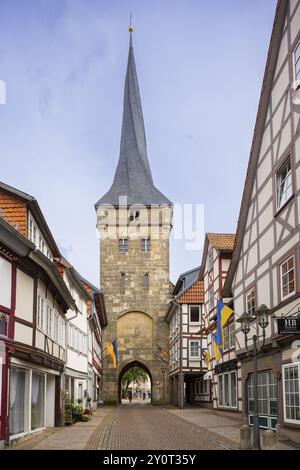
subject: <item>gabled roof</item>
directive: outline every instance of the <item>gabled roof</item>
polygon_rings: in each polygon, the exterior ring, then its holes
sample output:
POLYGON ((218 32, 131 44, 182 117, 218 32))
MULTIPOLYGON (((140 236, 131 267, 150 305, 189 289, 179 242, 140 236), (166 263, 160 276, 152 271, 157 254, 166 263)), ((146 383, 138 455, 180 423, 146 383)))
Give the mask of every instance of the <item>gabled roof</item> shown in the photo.
POLYGON ((194 276, 190 283, 184 286, 182 286, 178 293, 175 296, 173 291, 173 299, 170 303, 167 311, 165 315, 165 319, 167 322, 178 304, 199 304, 204 303, 204 286, 203 281, 198 279, 199 273, 199 268, 186 272, 189 274, 194 272, 194 276))
POLYGON ((192 269, 181 274, 180 275, 173 290, 173 295, 175 296, 181 292, 184 289, 189 286, 198 279, 200 267, 199 266, 197 267, 192 269))
POLYGON ((231 251, 233 250, 236 234, 228 233, 207 233, 207 237, 210 244, 210 245, 218 250, 222 251, 226 251, 227 250, 231 251))
POLYGON ((205 271, 206 259, 208 254, 208 250, 209 244, 220 252, 230 253, 233 251, 236 235, 231 233, 207 233, 205 237, 204 247, 203 249, 202 258, 199 275, 199 279, 203 279, 204 271, 205 271))
POLYGON ((130 42, 125 84, 124 93, 123 116, 120 149, 119 159, 113 183, 109 191, 96 203, 96 207, 103 205, 110 205, 119 206, 121 197, 127 196, 127 205, 139 204, 148 206, 152 205, 173 205, 154 185, 148 159, 143 116, 138 82, 133 50, 131 32, 130 35, 130 42))
POLYGON ((8 193, 18 197, 26 202, 43 235, 52 252, 54 257, 61 257, 59 249, 51 232, 37 201, 34 197, 2 182, 0 182, 0 189, 8 193))
POLYGON ((44 271, 63 300, 66 306, 67 307, 72 308, 76 305, 69 292, 54 263, 48 259, 45 255, 35 248, 35 245, 2 218, 0 216, 0 242, 17 254, 21 258, 26 258, 30 259, 44 271))
POLYGON ((200 304, 204 303, 204 286, 203 281, 199 280, 196 280, 188 287, 181 293, 178 295, 176 299, 178 303, 183 304, 200 304))
POLYGON ((266 65, 254 131, 254 132, 245 182, 238 221, 237 234, 232 258, 223 289, 223 297, 231 297, 231 286, 238 263, 242 246, 248 212, 256 171, 263 135, 273 81, 285 20, 288 3, 286 0, 278 0, 268 53, 266 65))

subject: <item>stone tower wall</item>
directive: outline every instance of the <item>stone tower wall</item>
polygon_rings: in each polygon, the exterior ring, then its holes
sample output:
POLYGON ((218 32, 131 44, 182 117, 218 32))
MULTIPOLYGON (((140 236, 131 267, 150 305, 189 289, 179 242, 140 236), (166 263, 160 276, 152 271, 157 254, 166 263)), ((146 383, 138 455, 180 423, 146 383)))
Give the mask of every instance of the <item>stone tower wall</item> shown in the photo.
POLYGON ((130 221, 130 212, 122 213, 113 209, 106 210, 102 208, 98 213, 98 227, 100 234, 100 284, 105 296, 105 300, 108 319, 108 326, 104 332, 104 346, 117 338, 119 358, 119 365, 115 370, 109 357, 104 360, 103 369, 103 398, 106 403, 117 403, 119 378, 130 362, 136 361, 142 364, 150 371, 153 384, 153 403, 161 403, 163 399, 163 369, 165 369, 165 398, 168 399, 168 365, 156 357, 153 353, 159 345, 167 350, 169 338, 168 326, 164 318, 170 298, 169 267, 169 236, 171 228, 172 209, 168 208, 163 214, 157 209, 153 210, 150 217, 150 209, 139 210, 139 216, 136 220, 130 221), (151 238, 151 248, 149 253, 141 253, 141 238, 151 238), (128 253, 119 253, 119 241, 121 237, 128 238, 128 253), (125 288, 120 285, 120 276, 121 272, 125 273, 125 288), (144 273, 149 275, 149 288, 144 287, 144 273))

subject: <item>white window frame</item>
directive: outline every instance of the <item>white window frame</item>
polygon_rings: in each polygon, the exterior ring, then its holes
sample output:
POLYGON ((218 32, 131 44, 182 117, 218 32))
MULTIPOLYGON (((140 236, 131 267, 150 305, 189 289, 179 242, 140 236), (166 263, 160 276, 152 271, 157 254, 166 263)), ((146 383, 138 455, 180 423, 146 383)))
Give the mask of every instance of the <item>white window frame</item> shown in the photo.
POLYGON ((12 305, 12 296, 13 274, 13 268, 12 263, 8 260, 1 256, 0 257, 0 286, 3 297, 1 299, 1 306, 7 309, 11 309, 12 305), (5 293, 3 296, 3 291, 5 293))
POLYGON ((227 372, 222 374, 218 374, 218 407, 220 408, 233 409, 237 409, 238 407, 238 394, 237 392, 238 388, 237 375, 237 371, 235 370, 233 371, 227 372), (235 376, 235 381, 236 385, 235 390, 235 406, 232 406, 232 400, 230 406, 228 406, 224 404, 225 398, 225 376, 228 376, 228 391, 230 399, 231 401, 232 399, 231 380, 231 375, 234 374, 235 376), (222 395, 223 403, 221 403, 220 398, 220 383, 222 380, 222 395))
POLYGON ((208 292, 208 298, 209 296, 208 301, 209 309, 210 313, 215 307, 215 301, 214 294, 215 296, 214 289, 215 288, 211 287, 208 292))
POLYGON ((194 361, 200 360, 200 340, 190 340, 189 343, 189 358, 191 361, 196 360, 194 361), (198 354, 199 355, 195 356, 191 354, 192 350, 192 343, 196 343, 198 344, 197 351, 198 349, 198 354))
POLYGON ((255 312, 256 300, 256 291, 254 286, 246 291, 246 312, 249 316, 253 316, 254 312, 255 312), (253 301, 253 306, 250 308, 248 308, 251 301, 252 303, 253 301))
POLYGON ((300 41, 299 41, 293 51, 293 64, 294 82, 294 89, 296 90, 300 84, 300 41), (297 79, 296 71, 297 63, 299 63, 299 78, 297 79), (296 63, 296 52, 299 48, 299 57, 296 63))
POLYGON ((207 268, 209 272, 213 269, 214 262, 213 257, 213 247, 210 247, 208 251, 207 262, 207 268))
POLYGON ((40 330, 44 332, 45 316, 45 306, 46 308, 46 313, 47 311, 47 304, 45 299, 42 294, 38 291, 37 296, 37 328, 40 330))
POLYGON ((283 300, 287 299, 292 296, 296 293, 296 267, 295 265, 296 261, 294 253, 293 253, 280 263, 279 270, 280 268, 280 290, 281 300, 283 300), (283 277, 290 273, 292 270, 294 273, 294 279, 293 277, 294 285, 294 290, 286 295, 284 297, 283 292, 283 277), (283 265, 289 262, 291 258, 292 260, 293 258, 293 269, 288 270, 283 276, 282 270, 283 265))
MULTIPOLYGON (((284 364, 282 367, 282 376, 283 390, 283 394, 284 422, 292 424, 300 424, 300 417, 299 420, 290 419, 286 417, 286 388, 285 373, 285 369, 297 366, 298 370, 298 388, 299 400, 300 398, 300 362, 296 362, 294 363, 284 364)), ((300 416, 300 411, 299 414, 300 416)))
POLYGON ((27 377, 25 383, 25 388, 24 407, 25 411, 24 420, 24 431, 17 434, 13 434, 9 436, 9 440, 13 441, 27 435, 33 434, 42 430, 46 429, 47 415, 47 374, 43 371, 38 370, 40 369, 33 369, 16 364, 12 363, 11 368, 16 368, 25 370, 27 377), (38 373, 44 376, 44 426, 36 429, 32 431, 31 408, 32 386, 32 373, 34 372, 38 373))
POLYGON ((235 335, 235 323, 233 322, 231 322, 225 326, 224 327, 224 352, 226 352, 234 348, 235 344, 235 339, 234 341, 235 335), (226 335, 228 339, 228 347, 225 346, 225 345, 226 335))
POLYGON ((192 325, 200 325, 201 321, 201 305, 189 305, 189 323, 192 325), (191 316, 191 312, 192 308, 194 308, 197 307, 199 312, 199 320, 195 322, 196 321, 192 321, 191 316))
POLYGON ((47 303, 46 318, 46 332, 47 336, 52 337, 52 322, 53 310, 51 306, 47 303))
POLYGON ((293 175, 292 164, 290 154, 278 169, 275 176, 276 178, 276 207, 278 211, 288 202, 293 195, 293 175), (284 181, 284 188, 288 181, 288 185, 282 193, 282 194, 286 195, 283 198, 281 194, 281 199, 280 201, 280 189, 282 185, 281 179, 281 175, 288 164, 290 168, 284 181))

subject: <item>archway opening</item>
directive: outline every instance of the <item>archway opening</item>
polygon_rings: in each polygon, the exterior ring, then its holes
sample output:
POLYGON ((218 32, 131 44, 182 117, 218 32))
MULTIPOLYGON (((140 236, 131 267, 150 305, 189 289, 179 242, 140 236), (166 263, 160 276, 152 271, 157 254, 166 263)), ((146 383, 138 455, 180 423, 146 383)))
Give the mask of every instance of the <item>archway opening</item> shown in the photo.
POLYGON ((133 361, 125 366, 119 374, 118 389, 119 404, 133 405, 152 404, 152 377, 148 368, 143 364, 138 361, 133 361))

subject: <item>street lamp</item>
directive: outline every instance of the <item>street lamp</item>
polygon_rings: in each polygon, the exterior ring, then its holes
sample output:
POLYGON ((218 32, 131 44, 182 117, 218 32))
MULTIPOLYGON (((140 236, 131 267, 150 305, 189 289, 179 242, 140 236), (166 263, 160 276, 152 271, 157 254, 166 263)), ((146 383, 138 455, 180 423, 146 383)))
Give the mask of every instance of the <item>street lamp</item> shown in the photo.
POLYGON ((248 354, 253 357, 253 374, 254 402, 253 425, 253 448, 259 450, 260 448, 260 432, 259 425, 258 402, 258 395, 257 372, 257 356, 261 351, 265 344, 266 333, 265 331, 269 323, 268 316, 270 311, 267 306, 263 304, 255 311, 253 316, 246 313, 243 313, 237 322, 241 324, 241 330, 245 337, 245 343, 246 349, 248 354), (250 323, 254 321, 257 318, 258 325, 262 330, 262 335, 254 334, 252 338, 253 344, 253 351, 250 351, 248 345, 248 335, 250 331, 250 323), (262 338, 262 342, 259 346, 258 343, 259 338, 262 338))

